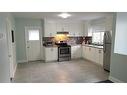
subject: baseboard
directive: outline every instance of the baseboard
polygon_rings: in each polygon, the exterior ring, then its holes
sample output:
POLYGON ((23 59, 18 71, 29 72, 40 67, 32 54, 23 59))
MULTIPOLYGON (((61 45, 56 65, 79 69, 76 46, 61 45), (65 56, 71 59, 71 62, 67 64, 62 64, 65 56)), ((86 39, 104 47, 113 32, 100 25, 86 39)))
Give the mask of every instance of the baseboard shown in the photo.
POLYGON ((110 80, 115 83, 124 83, 124 82, 114 77, 110 76, 109 75, 109 80, 110 80))
POLYGON ((27 60, 18 60, 17 63, 23 63, 27 62, 27 60))
POLYGON ((44 60, 45 63, 57 62, 59 61, 56 60, 44 60))

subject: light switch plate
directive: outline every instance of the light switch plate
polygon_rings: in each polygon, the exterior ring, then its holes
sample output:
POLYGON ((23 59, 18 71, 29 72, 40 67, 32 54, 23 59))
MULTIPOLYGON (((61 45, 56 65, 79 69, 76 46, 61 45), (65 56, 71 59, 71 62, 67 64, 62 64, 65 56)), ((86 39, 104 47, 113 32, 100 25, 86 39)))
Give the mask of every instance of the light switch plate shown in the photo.
POLYGON ((0 33, 0 40, 5 39, 5 33, 0 33))

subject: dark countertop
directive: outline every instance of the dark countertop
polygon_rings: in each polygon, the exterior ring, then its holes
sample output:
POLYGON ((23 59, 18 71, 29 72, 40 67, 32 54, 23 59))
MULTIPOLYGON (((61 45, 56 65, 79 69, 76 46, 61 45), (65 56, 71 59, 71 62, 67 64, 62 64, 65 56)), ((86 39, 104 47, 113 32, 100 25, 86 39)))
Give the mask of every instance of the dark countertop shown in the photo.
POLYGON ((103 46, 94 45, 88 44, 84 44, 81 46, 84 46, 96 48, 103 49, 103 46))
POLYGON ((59 47, 56 45, 51 45, 49 46, 44 46, 44 47, 48 48, 55 47, 59 47))
MULTIPOLYGON (((51 45, 49 46, 44 46, 44 47, 48 48, 55 47, 59 47, 56 45, 51 45)), ((72 45, 68 44, 71 46, 78 46, 83 44, 70 44, 72 45)))
MULTIPOLYGON (((88 44, 71 44, 73 45, 69 45, 73 47, 74 46, 80 46, 78 45, 84 46, 96 48, 103 49, 103 46, 94 45, 88 44)), ((44 46, 44 47, 48 48, 55 47, 59 47, 56 45, 52 45, 50 46, 44 46)))

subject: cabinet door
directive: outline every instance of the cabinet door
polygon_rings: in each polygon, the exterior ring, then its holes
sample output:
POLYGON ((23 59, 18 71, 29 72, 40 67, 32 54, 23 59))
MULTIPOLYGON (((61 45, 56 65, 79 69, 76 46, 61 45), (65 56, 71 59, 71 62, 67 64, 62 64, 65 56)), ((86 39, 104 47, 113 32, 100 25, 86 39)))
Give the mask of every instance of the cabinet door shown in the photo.
POLYGON ((58 23, 57 21, 56 26, 56 31, 58 32, 63 30, 62 25, 62 23, 58 23))
POLYGON ((91 61, 95 62, 96 60, 94 59, 98 58, 96 56, 96 49, 92 47, 86 47, 85 54, 85 58, 91 61))
POLYGON ((94 62, 100 65, 103 65, 103 49, 96 48, 95 59, 95 61, 94 62))
POLYGON ((82 46, 82 57, 85 58, 85 52, 86 54, 85 46, 82 46))
POLYGON ((49 22, 45 23, 45 27, 44 36, 47 37, 52 37, 56 35, 56 24, 54 23, 47 23, 49 22))
POLYGON ((70 23, 69 26, 69 35, 71 36, 75 36, 75 27, 73 23, 70 23))
POLYGON ((100 65, 104 66, 103 65, 103 49, 99 49, 99 61, 100 65))
POLYGON ((56 46, 55 48, 53 47, 49 48, 45 48, 45 59, 46 63, 48 61, 54 61, 58 59, 58 54, 56 46))
POLYGON ((100 49, 96 48, 95 55, 95 61, 94 62, 98 64, 99 64, 100 59, 99 56, 99 50, 100 49))
POLYGON ((65 31, 69 32, 69 23, 63 23, 57 22, 56 25, 56 31, 65 31))
POLYGON ((62 26, 63 30, 69 32, 69 23, 63 23, 62 26))
POLYGON ((112 30, 113 19, 112 15, 111 17, 109 16, 108 18, 107 16, 105 20, 106 24, 106 31, 108 31, 112 30))
POLYGON ((52 51, 51 49, 52 53, 52 60, 57 60, 58 58, 58 51, 57 47, 54 47, 52 51))
POLYGON ((86 21, 84 22, 82 28, 83 26, 83 30, 84 36, 88 36, 89 27, 89 23, 90 22, 86 21))
POLYGON ((94 63, 95 58, 94 53, 95 55, 95 48, 91 47, 89 47, 89 60, 93 61, 94 63))
POLYGON ((77 30, 76 35, 79 36, 83 36, 83 24, 81 23, 79 23, 76 25, 77 27, 76 26, 77 30))
POLYGON ((75 54, 76 50, 74 46, 72 46, 71 49, 71 58, 74 59, 75 58, 75 54))
POLYGON ((85 49, 86 53, 85 51, 85 58, 89 60, 90 58, 89 59, 90 55, 90 52, 89 47, 86 46, 85 49))
POLYGON ((76 59, 77 58, 81 58, 81 47, 82 46, 78 45, 76 46, 75 47, 76 51, 75 54, 76 59))
POLYGON ((81 58, 81 46, 79 45, 75 46, 72 46, 71 49, 71 55, 73 59, 76 58, 81 58))

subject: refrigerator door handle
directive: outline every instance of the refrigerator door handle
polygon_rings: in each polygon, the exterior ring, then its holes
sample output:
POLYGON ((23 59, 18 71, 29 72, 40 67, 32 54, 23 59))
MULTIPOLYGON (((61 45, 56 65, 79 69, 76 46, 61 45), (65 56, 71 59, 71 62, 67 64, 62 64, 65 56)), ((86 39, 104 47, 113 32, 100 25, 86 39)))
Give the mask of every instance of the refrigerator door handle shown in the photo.
POLYGON ((106 44, 105 46, 106 42, 106 33, 104 33, 103 44, 104 42, 103 47, 103 51, 105 54, 106 48, 106 44))
POLYGON ((106 46, 104 42, 103 49, 104 54, 106 51, 106 46))

